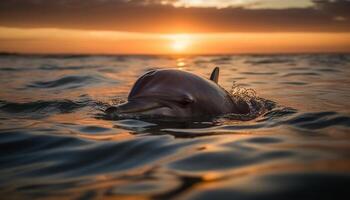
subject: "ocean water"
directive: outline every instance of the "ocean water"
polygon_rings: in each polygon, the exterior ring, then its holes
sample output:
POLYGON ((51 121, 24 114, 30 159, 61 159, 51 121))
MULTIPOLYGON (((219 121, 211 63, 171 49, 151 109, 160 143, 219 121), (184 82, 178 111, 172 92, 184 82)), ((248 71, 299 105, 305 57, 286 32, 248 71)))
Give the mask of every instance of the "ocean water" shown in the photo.
POLYGON ((338 199, 350 195, 350 94, 350 55, 339 54, 191 56, 140 56, 18 55, 0 55, 0 199, 201 199, 244 199, 338 199), (142 74, 151 69, 166 68, 176 68, 208 77, 215 66, 219 66, 221 70, 219 84, 228 90, 234 85, 250 93, 269 102, 263 111, 253 119, 245 120, 223 118, 201 122, 162 122, 131 119, 107 119, 102 111, 108 106, 125 100, 134 82, 142 74))

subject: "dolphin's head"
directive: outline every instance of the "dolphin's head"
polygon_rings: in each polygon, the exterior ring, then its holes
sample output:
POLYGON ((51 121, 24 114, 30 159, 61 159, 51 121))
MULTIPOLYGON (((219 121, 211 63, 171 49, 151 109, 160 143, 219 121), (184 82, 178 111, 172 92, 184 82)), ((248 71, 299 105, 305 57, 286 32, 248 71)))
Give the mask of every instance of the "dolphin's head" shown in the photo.
POLYGON ((129 94, 127 102, 116 106, 111 107, 106 110, 107 114, 113 117, 118 116, 148 116, 152 117, 156 116, 160 117, 179 118, 203 118, 225 113, 229 113, 233 108, 232 101, 224 90, 216 84, 218 73, 218 69, 213 71, 212 75, 210 80, 200 77, 191 73, 179 70, 167 70, 156 70, 150 71, 141 76, 135 83, 129 94))

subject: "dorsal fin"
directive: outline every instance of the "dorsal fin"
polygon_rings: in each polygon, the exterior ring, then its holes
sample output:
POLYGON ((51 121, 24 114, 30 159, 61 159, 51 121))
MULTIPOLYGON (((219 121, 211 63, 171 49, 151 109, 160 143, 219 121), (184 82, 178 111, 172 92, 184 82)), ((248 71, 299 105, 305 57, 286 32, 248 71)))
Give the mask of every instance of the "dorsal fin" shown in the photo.
POLYGON ((215 67, 212 72, 210 78, 210 80, 214 81, 212 82, 218 83, 219 75, 219 67, 215 67))

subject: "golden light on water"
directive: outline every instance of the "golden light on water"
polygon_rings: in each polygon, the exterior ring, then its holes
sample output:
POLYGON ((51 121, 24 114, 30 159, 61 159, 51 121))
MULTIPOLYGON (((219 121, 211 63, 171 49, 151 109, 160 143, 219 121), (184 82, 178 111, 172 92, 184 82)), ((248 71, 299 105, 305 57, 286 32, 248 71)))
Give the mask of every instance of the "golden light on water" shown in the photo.
POLYGON ((185 58, 178 58, 176 61, 176 63, 177 69, 182 70, 186 67, 187 63, 186 65, 186 62, 185 58))

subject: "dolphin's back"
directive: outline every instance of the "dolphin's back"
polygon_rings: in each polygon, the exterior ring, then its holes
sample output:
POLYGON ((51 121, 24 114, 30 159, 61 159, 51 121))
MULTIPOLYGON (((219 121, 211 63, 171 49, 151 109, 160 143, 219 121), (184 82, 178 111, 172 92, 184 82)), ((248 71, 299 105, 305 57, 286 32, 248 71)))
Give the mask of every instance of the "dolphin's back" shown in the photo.
POLYGON ((129 98, 130 97, 136 96, 143 92, 164 92, 164 93, 180 91, 186 91, 199 94, 205 92, 209 93, 213 92, 217 93, 218 92, 226 93, 222 88, 213 82, 209 80, 186 71, 177 70, 171 69, 165 69, 163 70, 156 70, 150 71, 141 76, 135 83, 132 89, 129 94, 129 98))

